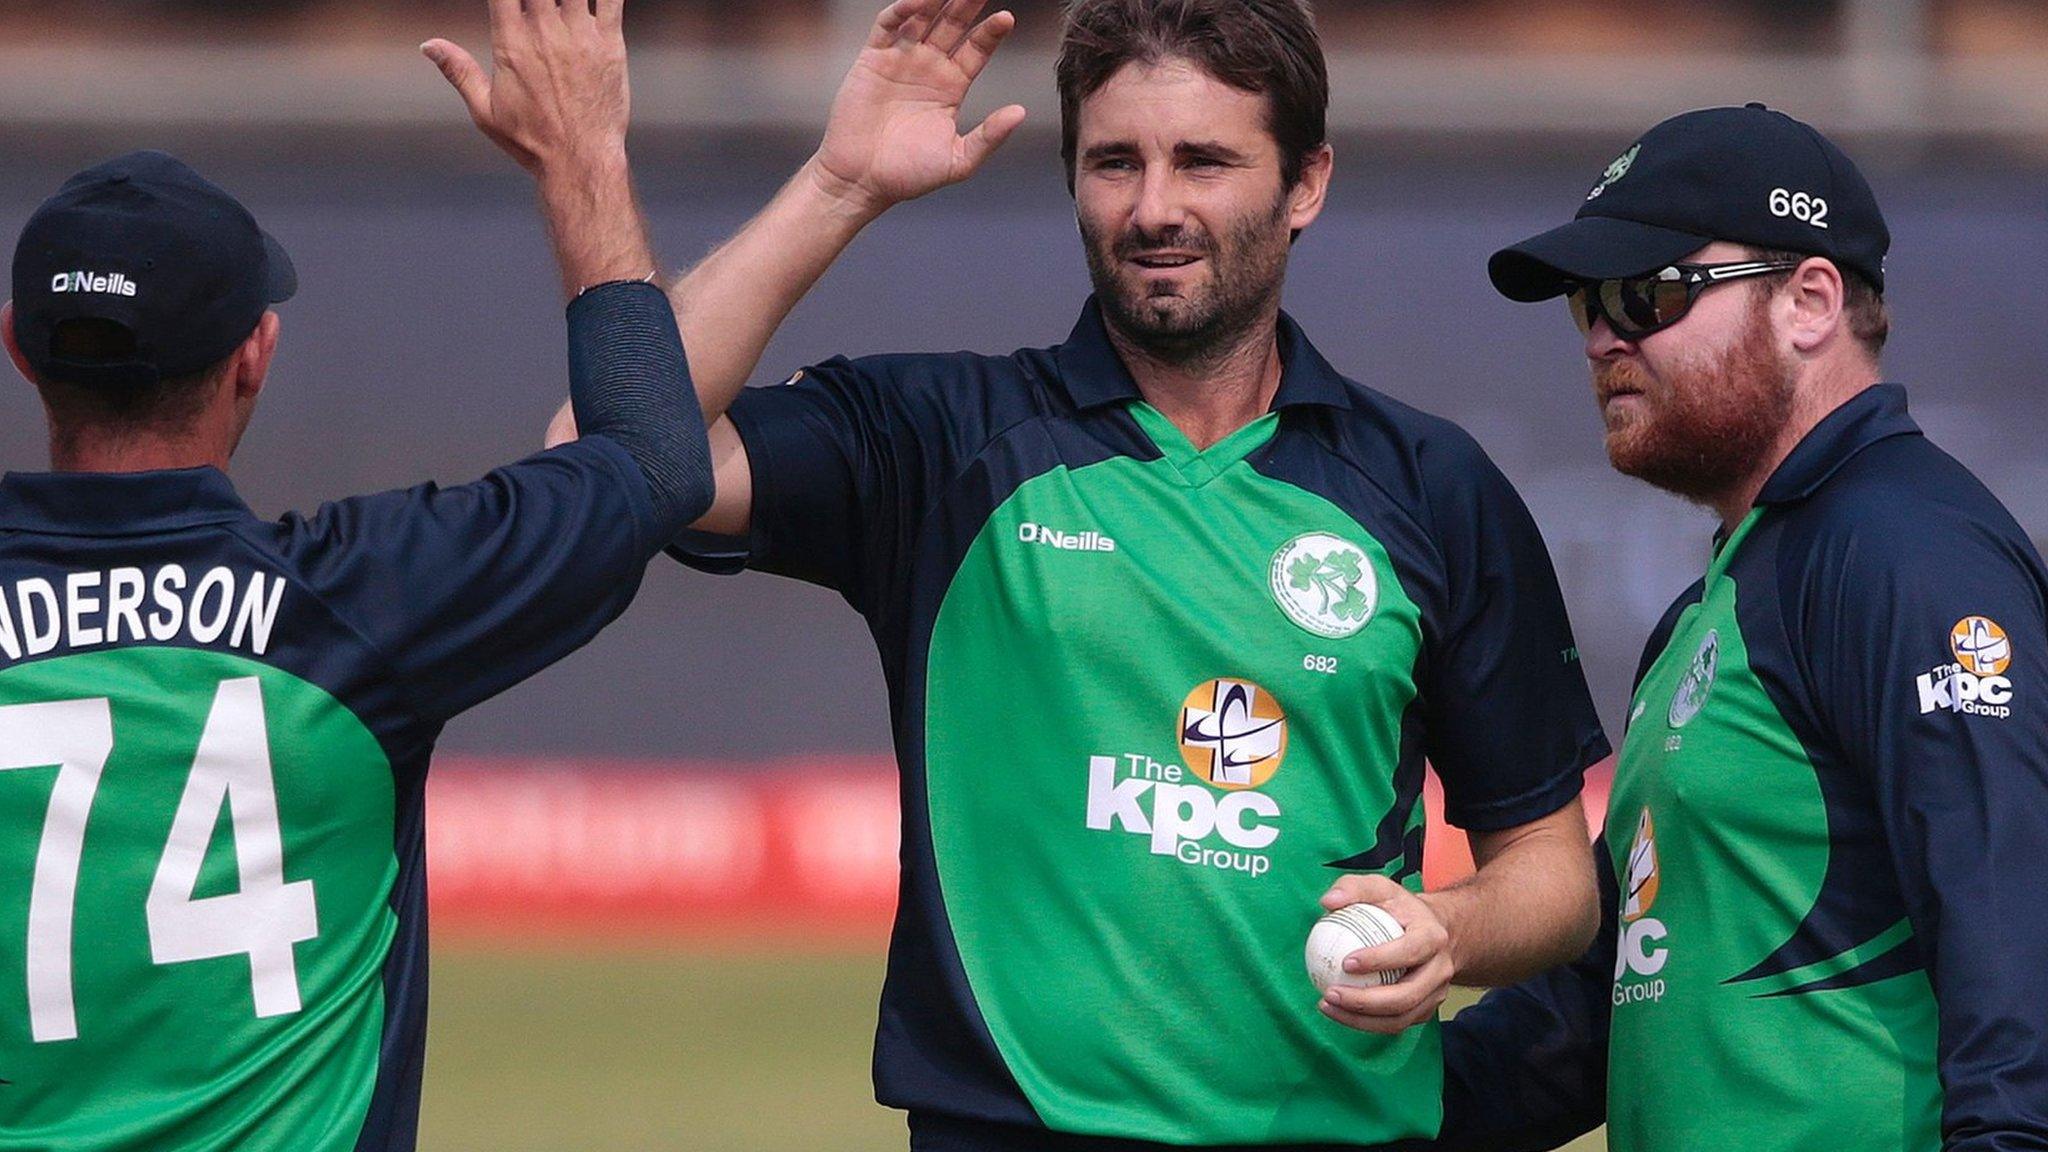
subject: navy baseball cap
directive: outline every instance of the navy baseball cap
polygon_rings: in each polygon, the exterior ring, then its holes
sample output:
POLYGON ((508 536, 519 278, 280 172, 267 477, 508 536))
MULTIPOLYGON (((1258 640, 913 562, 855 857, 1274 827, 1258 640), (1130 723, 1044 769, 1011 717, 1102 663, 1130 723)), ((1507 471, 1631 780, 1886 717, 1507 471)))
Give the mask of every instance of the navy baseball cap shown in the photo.
POLYGON ((1531 303, 1564 294, 1578 282, 1633 277, 1656 272, 1716 240, 1828 258, 1844 271, 1858 274, 1882 293, 1890 235, 1873 192, 1853 162, 1821 133, 1784 113, 1753 104, 1688 112, 1659 123, 1605 170, 1572 222, 1495 253, 1488 264, 1494 286, 1509 299, 1531 303))
POLYGON ((13 324, 22 355, 42 378, 89 385, 142 386, 200 371, 220 361, 249 337, 270 305, 291 298, 298 286, 290 258, 236 199, 178 160, 162 152, 140 150, 75 174, 31 216, 18 241, 12 264, 13 324), (88 359, 67 334, 79 329, 78 321, 100 334, 88 359))

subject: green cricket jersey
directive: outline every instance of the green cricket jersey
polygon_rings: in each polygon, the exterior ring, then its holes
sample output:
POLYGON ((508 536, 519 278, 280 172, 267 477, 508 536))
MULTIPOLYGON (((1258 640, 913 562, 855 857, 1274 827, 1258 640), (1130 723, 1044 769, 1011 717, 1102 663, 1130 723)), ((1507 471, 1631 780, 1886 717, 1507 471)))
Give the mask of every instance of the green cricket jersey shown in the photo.
POLYGON ((9 474, 0 484, 0 1150, 7 1152, 404 1152, 414 1145, 426 1031, 424 787, 430 752, 446 720, 575 649, 628 604, 643 565, 672 527, 652 515, 639 466, 617 443, 596 437, 502 469, 472 486, 420 488, 334 502, 313 515, 259 520, 213 468, 119 475, 9 474))
POLYGON ((1272 412, 1203 451, 1141 399, 1091 304, 1068 344, 1007 357, 931 356, 831 362, 744 397, 732 412, 754 468, 753 531, 742 551, 706 538, 688 541, 688 559, 728 571, 739 562, 835 587, 868 619, 884 657, 903 779, 905 868, 875 1061, 879 1098, 913 1110, 913 1127, 962 1123, 1186 1145, 1364 1145, 1435 1133, 1440 1118, 1440 1053, 1433 1026, 1384 1039, 1321 1018, 1301 958, 1318 897, 1341 871, 1376 871, 1419 887, 1424 758, 1443 775, 1451 819, 1476 830, 1512 827, 1552 813, 1578 795, 1581 768, 1605 754, 1546 551, 1520 500, 1467 435, 1338 376, 1289 320, 1281 324, 1284 378, 1272 412))
POLYGON ((1565 1109, 1597 1123, 1585 1076, 1561 1092, 1558 1065, 1606 1063, 1606 1114, 1614 1152, 1789 1152, 1820 1148, 1914 1152, 2048 1148, 2048 905, 2037 870, 2048 849, 2048 719, 2035 672, 2048 652, 2047 575, 2028 538, 1974 478, 1917 432, 1899 388, 1877 386, 1823 421, 1770 480, 1752 513, 1719 544, 1704 580, 1676 603, 1653 638, 1636 688, 1604 836, 1615 880, 1607 932, 1579 966, 1483 1003, 1452 1029, 1451 1064, 1476 1120, 1544 1129, 1565 1109), (1518 1048, 1556 1062, 1544 1072, 1501 1072, 1518 1048))

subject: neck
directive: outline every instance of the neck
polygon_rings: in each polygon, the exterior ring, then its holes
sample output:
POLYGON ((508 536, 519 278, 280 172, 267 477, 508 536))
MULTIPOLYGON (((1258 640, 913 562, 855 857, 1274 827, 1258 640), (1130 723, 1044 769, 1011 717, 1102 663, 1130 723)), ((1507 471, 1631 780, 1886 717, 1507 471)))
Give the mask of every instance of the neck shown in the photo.
POLYGON ((1725 532, 1732 532, 1749 513, 1769 479, 1814 428, 1837 409, 1881 379, 1875 365, 1859 364, 1816 371, 1796 386, 1792 412, 1768 451, 1760 458, 1756 467, 1736 486, 1708 501, 1718 514, 1725 532))
POLYGON ((1277 341, 1277 307, 1234 337, 1190 356, 1164 356, 1122 333, 1113 323, 1107 327, 1111 344, 1130 372, 1143 398, 1174 424, 1199 451, 1208 448, 1268 412, 1281 381, 1282 363, 1277 341))
POLYGON ((197 439, 127 436, 100 433, 67 434, 52 430, 49 442, 51 471, 63 473, 79 472, 118 473, 181 469, 208 466, 227 471, 230 452, 225 446, 201 442, 197 439))

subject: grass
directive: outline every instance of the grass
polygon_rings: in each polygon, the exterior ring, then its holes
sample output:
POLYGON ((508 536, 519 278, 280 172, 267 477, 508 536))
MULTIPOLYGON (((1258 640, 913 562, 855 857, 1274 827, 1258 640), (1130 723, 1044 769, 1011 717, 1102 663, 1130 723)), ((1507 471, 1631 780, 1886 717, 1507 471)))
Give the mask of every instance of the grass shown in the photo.
MULTIPOLYGON (((908 1139, 900 1115, 872 1103, 867 1069, 883 966, 870 954, 625 951, 498 952, 457 949, 436 952, 421 1142, 422 1152, 552 1152, 572 1148, 630 1152, 904 1152, 908 1139)), ((1590 1137, 1571 1146, 1574 1152, 1602 1152, 1605 1143, 1590 1137)))

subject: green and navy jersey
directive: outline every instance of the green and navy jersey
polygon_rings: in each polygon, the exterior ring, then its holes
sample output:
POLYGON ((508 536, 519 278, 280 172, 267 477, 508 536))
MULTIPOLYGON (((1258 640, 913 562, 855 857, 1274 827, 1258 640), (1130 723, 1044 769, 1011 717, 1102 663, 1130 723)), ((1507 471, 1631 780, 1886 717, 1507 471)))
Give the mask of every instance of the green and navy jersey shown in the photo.
POLYGON ((1482 1126, 1585 1127, 1599 1120, 1595 1070, 1605 1061, 1605 1111, 1615 1152, 1852 1148, 1884 1152, 1987 1152, 2048 1147, 2048 889, 2040 881, 2048 833, 2048 572, 2024 532, 1974 476, 1919 434, 1899 387, 1875 386, 1824 419, 1770 479, 1749 516, 1720 542, 1705 577, 1675 603, 1652 639, 1638 680, 1608 813, 1609 919, 1596 950, 1576 966, 1485 1001, 1451 1028, 1452 1106, 1482 1126), (1513 1069, 1531 1051, 1546 1068, 1513 1069))
POLYGON ((1547 553, 1522 501, 1467 434, 1340 377, 1287 318, 1279 325, 1284 374, 1271 412, 1203 451, 1142 399, 1091 304, 1067 344, 1005 356, 933 355, 833 361, 742 397, 731 413, 753 465, 750 540, 688 539, 684 557, 714 571, 747 565, 836 588, 868 620, 883 657, 902 779, 903 873, 874 1065, 879 1099, 929 1116, 1179 1145, 1367 1144, 1435 1133, 1440 1116, 1441 1055, 1433 1026, 1385 1039, 1322 1018, 1300 957, 1319 897, 1340 871, 1375 871, 1420 887, 1425 758, 1442 774, 1451 820, 1479 831, 1520 826, 1574 801, 1584 767, 1606 754, 1547 553))
POLYGON ((413 1148, 424 1049, 427 971, 423 790, 430 752, 446 720, 576 649, 625 607, 660 539, 639 467, 617 444, 598 437, 502 469, 476 484, 352 498, 274 522, 257 519, 216 469, 127 474, 10 474, 0 484, 0 1150, 381 1151, 413 1148))

